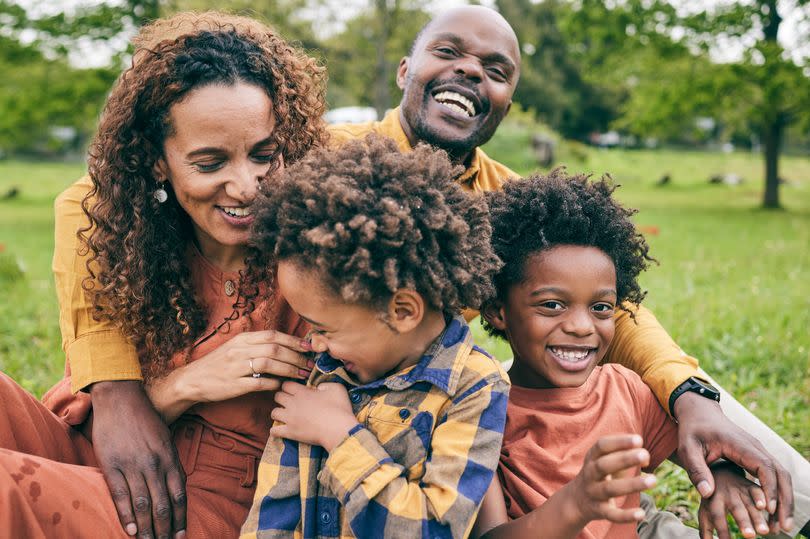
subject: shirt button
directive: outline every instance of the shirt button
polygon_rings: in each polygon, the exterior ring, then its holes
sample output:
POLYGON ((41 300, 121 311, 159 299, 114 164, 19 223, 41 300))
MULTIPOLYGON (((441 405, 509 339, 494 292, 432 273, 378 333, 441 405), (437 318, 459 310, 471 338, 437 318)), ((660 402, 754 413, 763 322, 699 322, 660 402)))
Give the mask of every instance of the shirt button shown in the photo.
POLYGON ((399 411, 399 415, 401 419, 405 420, 406 419, 410 416, 410 412, 408 409, 404 408, 399 411))
POLYGON ((236 291, 236 286, 233 280, 226 280, 224 284, 224 291, 226 295, 230 297, 233 296, 236 291))
POLYGON ((358 393, 352 393, 350 397, 351 402, 355 404, 357 404, 362 400, 362 396, 358 393))
POLYGON ((322 512, 320 516, 321 521, 325 524, 329 524, 331 521, 331 515, 327 512, 322 512))

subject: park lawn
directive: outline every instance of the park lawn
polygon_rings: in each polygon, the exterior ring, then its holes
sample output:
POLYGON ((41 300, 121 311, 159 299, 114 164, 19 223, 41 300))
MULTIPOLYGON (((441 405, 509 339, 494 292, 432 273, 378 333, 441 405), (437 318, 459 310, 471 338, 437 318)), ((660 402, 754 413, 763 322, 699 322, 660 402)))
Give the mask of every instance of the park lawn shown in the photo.
MULTIPOLYGON (((662 150, 597 150, 567 144, 560 156, 571 172, 610 173, 621 187, 616 195, 628 205, 641 209, 636 219, 646 232, 659 265, 651 268, 643 278, 643 286, 650 291, 645 301, 684 350, 699 358, 703 367, 741 401, 806 456, 810 456, 810 331, 810 158, 785 157, 781 163, 781 175, 789 181, 781 190, 785 211, 759 210, 762 170, 761 157, 745 153, 727 154, 662 150), (707 180, 712 174, 735 172, 747 180, 738 187, 708 185, 707 180), (667 172, 673 178, 670 185, 658 188, 655 181, 667 172)), ((85 165, 0 161, 0 320, 0 369, 39 396, 61 375, 63 363, 50 262, 52 249, 53 197, 82 174, 85 165), (10 201, 1 198, 14 185, 21 193, 10 201), (14 277, 17 261, 25 268, 22 277, 14 277)), ((505 124, 486 150, 522 173, 532 168, 527 131, 505 124)), ((665 468, 655 494, 661 506, 685 506, 695 513, 695 498, 682 471, 665 468)), ((479 342, 502 360, 512 356, 506 344, 489 339, 475 322, 479 342)))

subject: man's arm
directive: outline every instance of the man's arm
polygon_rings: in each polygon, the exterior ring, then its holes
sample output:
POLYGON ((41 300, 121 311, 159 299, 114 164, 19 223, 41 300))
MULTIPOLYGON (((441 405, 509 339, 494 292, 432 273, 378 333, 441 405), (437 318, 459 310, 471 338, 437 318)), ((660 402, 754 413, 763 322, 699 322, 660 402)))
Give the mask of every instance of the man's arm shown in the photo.
POLYGON ((134 347, 111 320, 94 320, 92 302, 83 288, 84 280, 90 276, 86 264, 88 256, 77 236, 78 231, 87 226, 88 220, 81 207, 82 201, 92 187, 89 177, 85 176, 60 194, 55 201, 55 245, 52 265, 60 311, 60 326, 63 347, 69 366, 71 377, 71 387, 74 392, 84 389, 96 382, 120 380, 142 380, 141 371, 134 347))
POLYGON ((702 497, 707 498, 714 492, 714 481, 708 465, 721 457, 734 462, 759 479, 768 500, 768 507, 783 529, 792 524, 793 498, 791 478, 782 465, 777 462, 754 437, 727 419, 716 402, 691 392, 684 393, 673 402, 673 409, 669 409, 669 399, 673 391, 691 376, 702 378, 696 360, 682 352, 649 310, 639 306, 634 319, 623 310, 616 315, 616 334, 608 353, 607 361, 620 363, 638 373, 655 394, 662 407, 679 422, 678 458, 702 497))
POLYGON ((629 305, 635 316, 624 310, 617 310, 615 335, 604 361, 618 363, 636 372, 653 392, 663 408, 671 414, 669 407, 669 397, 677 387, 691 376, 698 376, 698 363, 696 359, 685 354, 660 324, 651 311, 642 306, 629 305))
POLYGON ((81 285, 89 274, 77 231, 87 225, 88 220, 81 207, 82 201, 93 185, 88 177, 84 177, 62 193, 55 201, 55 243, 53 265, 57 296, 60 308, 60 328, 73 392, 86 389, 91 393, 93 408, 92 438, 97 459, 109 487, 123 528, 131 535, 139 532, 144 536, 153 530, 159 536, 174 532, 178 538, 184 534, 186 516, 185 501, 185 477, 168 429, 151 405, 142 387, 140 366, 134 349, 114 323, 108 320, 94 321, 92 302, 81 285))
POLYGON ((508 383, 498 375, 494 375, 478 388, 461 388, 457 394, 458 401, 450 404, 443 416, 439 418, 430 443, 429 458, 425 463, 423 476, 409 480, 403 466, 393 460, 373 434, 358 424, 341 443, 332 450, 319 477, 320 481, 332 490, 344 506, 347 518, 358 537, 379 537, 381 513, 405 537, 420 537, 426 529, 430 536, 464 537, 469 533, 480 504, 493 476, 499 456, 507 403, 508 383))

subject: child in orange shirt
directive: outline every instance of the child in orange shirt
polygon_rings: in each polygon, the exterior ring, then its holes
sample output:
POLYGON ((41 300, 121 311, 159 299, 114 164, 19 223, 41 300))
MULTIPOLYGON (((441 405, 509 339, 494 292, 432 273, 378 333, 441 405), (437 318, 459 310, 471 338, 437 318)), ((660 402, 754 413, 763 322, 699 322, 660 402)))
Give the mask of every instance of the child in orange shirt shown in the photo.
MULTIPOLYGON (((677 450, 677 428, 639 376, 620 365, 599 365, 614 335, 616 309, 630 309, 644 298, 636 278, 651 260, 646 243, 629 219, 632 214, 611 197, 613 189, 604 181, 589 183, 586 177, 569 177, 560 168, 549 175, 506 183, 504 191, 488 194, 495 252, 505 264, 495 278, 496 295, 481 308, 487 331, 509 341, 515 359, 509 373, 512 384, 498 478, 487 492, 476 526, 476 535, 491 537, 537 537, 540 529, 544 538, 566 537, 625 539, 638 536, 636 525, 645 514, 639 507, 640 492, 655 485, 655 476, 639 474, 641 469, 651 471, 677 450)), ((766 507, 764 492, 730 465, 714 469, 717 491, 701 508, 700 523, 704 538, 716 527, 721 537, 728 537, 726 510, 731 511, 745 537, 755 537, 754 528, 767 533, 768 527, 759 509, 766 507)), ((698 537, 698 531, 678 524, 671 529, 653 532, 655 537, 698 537)))

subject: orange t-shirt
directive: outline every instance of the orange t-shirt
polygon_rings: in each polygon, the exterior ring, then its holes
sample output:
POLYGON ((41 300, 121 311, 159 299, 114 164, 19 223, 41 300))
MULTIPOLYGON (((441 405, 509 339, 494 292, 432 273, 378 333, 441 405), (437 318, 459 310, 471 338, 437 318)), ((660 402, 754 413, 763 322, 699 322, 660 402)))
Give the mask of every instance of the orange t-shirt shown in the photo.
MULTIPOLYGON (((643 437, 645 447, 650 453, 650 464, 647 470, 653 470, 677 448, 677 427, 662 408, 651 391, 635 373, 619 365, 610 364, 596 367, 583 386, 575 388, 531 389, 515 386, 511 388, 502 450, 498 473, 504 493, 509 517, 515 519, 538 507, 579 473, 587 452, 601 436, 624 433, 637 433, 643 437)), ((582 539, 624 539, 637 536, 635 524, 613 524, 605 520, 591 522, 578 537, 582 539)), ((628 507, 638 506, 640 496, 636 495, 617 500, 618 505, 628 507)))

